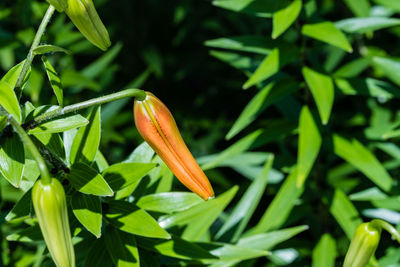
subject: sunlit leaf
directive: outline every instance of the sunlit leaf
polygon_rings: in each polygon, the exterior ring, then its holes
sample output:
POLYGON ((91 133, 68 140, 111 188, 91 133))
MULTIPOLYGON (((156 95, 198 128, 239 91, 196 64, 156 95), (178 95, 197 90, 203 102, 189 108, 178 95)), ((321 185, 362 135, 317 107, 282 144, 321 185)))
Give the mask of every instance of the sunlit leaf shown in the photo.
POLYGON ((353 52, 352 48, 346 37, 332 22, 327 21, 325 22, 321 22, 313 24, 307 24, 303 26, 302 30, 302 34, 315 39, 332 45, 340 48, 348 52, 353 52))

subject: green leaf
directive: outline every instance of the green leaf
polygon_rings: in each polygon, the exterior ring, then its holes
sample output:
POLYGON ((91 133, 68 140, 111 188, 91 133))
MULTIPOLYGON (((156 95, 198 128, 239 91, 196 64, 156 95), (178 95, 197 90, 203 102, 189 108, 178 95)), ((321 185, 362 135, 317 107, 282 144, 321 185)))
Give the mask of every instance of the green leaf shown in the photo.
POLYGON ((170 237, 169 233, 159 226, 156 220, 143 210, 139 208, 134 204, 123 201, 113 201, 109 203, 109 207, 106 216, 110 223, 122 231, 137 235, 148 237, 158 238, 169 239, 170 237))
POLYGON ((302 72, 305 80, 312 94, 315 101, 323 124, 327 124, 330 116, 334 100, 334 88, 332 79, 328 76, 321 73, 315 71, 307 67, 303 67, 302 72))
POLYGON ((77 193, 71 198, 71 203, 73 212, 75 216, 82 225, 90 232, 98 238, 101 236, 102 216, 102 208, 101 203, 99 197, 77 193))
POLYGON ((178 213, 163 216, 159 218, 160 225, 164 228, 169 228, 173 226, 178 226, 187 225, 187 226, 181 237, 187 240, 197 241, 209 228, 213 222, 217 219, 220 214, 230 202, 236 193, 239 187, 235 186, 229 190, 222 194, 216 198, 202 203, 191 208, 178 213))
POLYGON ((243 12, 262 17, 271 17, 274 10, 274 6, 275 2, 272 0, 214 0, 213 5, 230 10, 237 12, 243 12))
POLYGON ((87 119, 80 115, 79 114, 75 115, 69 115, 69 114, 58 118, 58 119, 53 120, 44 122, 39 124, 28 132, 29 134, 42 133, 55 133, 62 132, 87 125, 89 122, 87 119))
POLYGON ((303 187, 297 187, 297 173, 296 168, 293 168, 290 174, 286 179, 282 185, 260 220, 257 225, 244 234, 248 236, 266 232, 270 230, 279 228, 286 220, 294 206, 297 199, 299 198, 303 191, 303 187))
POLYGON ((5 218, 6 221, 11 221, 17 219, 24 218, 30 216, 33 209, 31 199, 32 199, 31 190, 28 190, 18 201, 7 215, 5 218))
POLYGON ((245 56, 241 54, 229 52, 210 50, 210 55, 226 63, 234 68, 238 69, 247 73, 257 62, 250 57, 249 56, 245 56))
MULTIPOLYGON (((6 83, 10 86, 13 91, 14 89, 16 84, 19 76, 22 70, 23 65, 25 61, 26 60, 24 60, 12 68, 5 74, 1 80, 1 81, 6 83)), ((26 83, 29 77, 31 72, 31 68, 29 66, 29 68, 26 75, 21 87, 23 88, 23 87, 26 83)))
POLYGON ((72 145, 70 155, 70 159, 71 163, 81 161, 87 163, 93 162, 99 146, 101 132, 100 105, 92 110, 87 118, 89 120, 89 124, 85 127, 81 127, 76 134, 72 145))
POLYGON ((85 258, 84 265, 82 266, 87 267, 99 266, 106 267, 111 267, 113 266, 111 258, 106 248, 106 247, 105 243, 103 239, 97 239, 99 240, 95 240, 90 243, 90 250, 86 257, 85 258))
POLYGON ((20 123, 22 118, 21 115, 21 111, 17 97, 12 87, 7 83, 2 80, 0 82, 0 106, 1 106, 9 113, 13 115, 16 120, 20 123))
POLYGON ((300 13, 302 6, 302 0, 293 0, 295 1, 290 1, 282 2, 284 1, 279 1, 281 5, 279 9, 273 13, 273 25, 272 38, 274 39, 278 37, 292 25, 300 13))
POLYGON ((366 17, 364 18, 354 18, 346 19, 336 22, 335 25, 337 27, 341 30, 348 33, 357 33, 361 34, 382 29, 396 26, 400 25, 400 19, 380 17, 366 17))
POLYGON ((281 65, 280 60, 280 52, 278 48, 276 48, 272 50, 270 54, 265 57, 265 58, 255 71, 245 83, 243 86, 244 89, 247 89, 254 85, 263 81, 275 74, 279 71, 281 65))
POLYGON ((368 1, 369 0, 344 0, 344 1, 350 10, 358 17, 367 17, 370 15, 370 11, 371 7, 368 1))
POLYGON ((120 267, 129 267, 140 266, 139 261, 139 254, 136 242, 134 235, 123 233, 112 227, 108 227, 106 231, 105 238, 105 243, 108 251, 115 266, 120 267))
POLYGON ((37 47, 32 52, 36 55, 42 55, 48 53, 62 52, 66 54, 70 54, 70 51, 67 50, 61 47, 53 45, 41 45, 37 47))
POLYGON ((148 172, 154 168, 158 164, 150 163, 118 163, 120 164, 115 164, 104 170, 102 174, 104 178, 113 190, 117 191, 126 187, 132 184, 140 181, 140 179, 144 177, 148 172))
POLYGON ((352 48, 346 37, 332 22, 327 21, 313 24, 307 24, 302 27, 302 34, 315 39, 332 45, 340 48, 348 52, 353 52, 352 48))
POLYGON ((226 261, 242 261, 261 257, 271 255, 270 251, 261 250, 248 248, 234 245, 222 243, 213 242, 211 243, 205 243, 201 245, 205 248, 208 248, 211 254, 219 258, 217 259, 211 259, 201 260, 205 264, 218 263, 226 261))
POLYGON ((232 158, 242 153, 250 148, 251 146, 262 133, 264 131, 260 130, 258 130, 241 139, 231 146, 220 153, 218 155, 216 158, 209 162, 208 162, 202 166, 202 169, 205 170, 211 169, 216 167, 223 162, 230 158, 232 158))
POLYGON ((206 41, 205 44, 206 46, 216 48, 227 49, 236 51, 249 52, 266 55, 270 53, 273 48, 276 44, 274 41, 269 40, 263 36, 251 35, 240 36, 227 38, 220 38, 206 41))
POLYGON ((15 187, 19 187, 22 177, 24 167, 25 159, 24 147, 22 142, 19 136, 15 133, 10 132, 9 135, 3 134, 0 140, 0 172, 7 180, 10 183, 15 187))
POLYGON ((324 234, 313 250, 312 257, 312 267, 334 267, 335 265, 335 260, 337 255, 336 248, 336 243, 334 238, 329 234, 324 234))
POLYGON ((37 225, 30 227, 26 228, 23 230, 17 233, 14 233, 7 236, 6 239, 9 241, 28 242, 32 242, 43 241, 43 237, 40 229, 38 223, 37 225))
POLYGON ((203 202, 203 201, 200 197, 193 193, 183 192, 163 192, 165 193, 152 194, 141 197, 137 202, 137 206, 145 210, 158 212, 165 213, 170 213, 182 211, 190 208, 194 206, 203 202))
POLYGON ((138 237, 137 241, 141 248, 148 250, 170 257, 187 260, 194 259, 201 259, 216 258, 206 250, 194 243, 189 242, 182 239, 177 236, 172 236, 172 239, 168 240, 163 240, 146 238, 138 237))
POLYGON ((387 100, 395 97, 400 98, 400 89, 387 82, 370 78, 365 79, 359 78, 352 79, 335 79, 336 84, 343 94, 348 95, 365 95, 375 97, 381 100, 387 100))
POLYGON ((342 66, 337 70, 335 72, 333 75, 334 77, 347 78, 351 78, 359 76, 362 72, 370 66, 371 59, 367 58, 358 58, 356 59, 351 61, 342 66))
POLYGON ((374 66, 382 72, 382 74, 397 85, 400 86, 400 77, 398 74, 400 71, 400 61, 394 59, 381 57, 373 57, 372 60, 374 66))
POLYGON ((116 44, 99 58, 88 66, 84 68, 81 72, 85 77, 92 79, 100 76, 102 72, 104 72, 110 65, 113 60, 117 57, 123 46, 120 42, 116 44))
POLYGON ((216 239, 220 239, 223 235, 229 232, 233 232, 230 241, 234 242, 237 241, 243 232, 260 201, 263 194, 267 185, 268 178, 268 174, 273 164, 274 156, 270 154, 270 156, 266 162, 262 171, 252 183, 246 191, 240 201, 236 205, 234 209, 224 224, 217 233, 215 237, 216 239))
POLYGON ((317 157, 322 143, 322 139, 317 126, 310 111, 307 106, 304 106, 302 110, 300 116, 299 129, 298 152, 297 161, 297 187, 302 187, 311 170, 317 157))
POLYGON ((354 139, 351 143, 338 135, 333 135, 333 141, 335 154, 342 158, 348 162, 356 168, 366 176, 374 183, 385 191, 389 191, 391 188, 394 181, 381 164, 372 153, 359 142, 354 139))
POLYGON ((400 3, 396 0, 373 0, 375 3, 396 11, 396 12, 400 12, 400 3))
POLYGON ((65 152, 62 139, 61 138, 58 134, 42 133, 37 133, 39 134, 34 134, 34 138, 35 137, 33 141, 35 141, 35 139, 38 139, 46 148, 48 150, 56 155, 62 160, 65 158, 65 152))
POLYGON ((256 94, 253 99, 249 102, 240 115, 226 136, 226 139, 230 139, 238 133, 253 121, 255 120, 256 115, 260 110, 262 108, 265 101, 274 85, 273 83, 270 83, 256 94))
POLYGON ((6 115, 2 116, 0 116, 0 134, 6 126, 8 122, 8 119, 6 115))
POLYGON ((270 250, 279 244, 285 241, 292 239, 296 235, 310 228, 306 225, 299 226, 273 231, 266 233, 262 233, 245 237, 240 239, 237 244, 242 247, 251 248, 261 250, 270 250))
POLYGON ((362 223, 362 221, 359 216, 357 210, 352 203, 342 191, 336 188, 330 209, 331 214, 333 215, 345 233, 349 240, 351 240, 358 225, 362 223))
POLYGON ((63 90, 61 87, 61 80, 54 68, 45 56, 44 57, 43 55, 42 60, 44 64, 48 79, 49 79, 51 86, 56 96, 58 102, 61 107, 63 106, 63 90))
POLYGON ((71 166, 70 173, 68 174, 68 178, 74 188, 81 192, 86 194, 90 194, 100 196, 113 196, 113 191, 104 179, 102 175, 95 170, 89 166, 83 163, 76 163, 71 166))

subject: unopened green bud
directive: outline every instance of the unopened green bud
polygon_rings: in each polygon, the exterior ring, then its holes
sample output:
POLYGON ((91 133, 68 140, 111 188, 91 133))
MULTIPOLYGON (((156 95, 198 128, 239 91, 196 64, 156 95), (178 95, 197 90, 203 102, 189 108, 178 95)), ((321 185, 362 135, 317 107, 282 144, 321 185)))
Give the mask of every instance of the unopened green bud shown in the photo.
POLYGON ((66 10, 66 13, 74 24, 79 30, 90 42, 104 51, 108 48, 111 44, 107 30, 101 20, 97 13, 92 0, 68 0, 68 6, 66 10))
POLYGON ((50 5, 54 6, 55 9, 59 12, 64 12, 68 5, 67 0, 46 0, 50 5))
POLYGON ((347 253, 345 259, 343 267, 362 267, 366 266, 370 259, 372 257, 376 250, 380 241, 381 229, 380 227, 376 227, 370 223, 363 223, 358 226, 356 230, 347 253))
POLYGON ((52 178, 50 183, 44 184, 41 179, 36 182, 32 190, 32 198, 33 204, 40 228, 49 251, 55 264, 59 267, 75 267, 75 257, 69 225, 66 198, 63 187, 57 179, 52 178))

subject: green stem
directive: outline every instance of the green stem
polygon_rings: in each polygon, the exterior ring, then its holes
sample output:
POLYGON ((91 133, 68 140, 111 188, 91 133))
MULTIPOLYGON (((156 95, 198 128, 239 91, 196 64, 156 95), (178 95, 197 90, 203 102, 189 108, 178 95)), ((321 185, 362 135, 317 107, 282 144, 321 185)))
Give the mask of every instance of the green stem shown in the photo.
POLYGON ((108 95, 96 98, 90 99, 90 100, 71 105, 61 108, 50 111, 39 116, 32 121, 28 122, 23 128, 34 128, 37 124, 68 113, 75 112, 79 110, 87 108, 92 106, 99 105, 110 102, 129 97, 135 97, 139 100, 144 100, 146 96, 145 91, 138 89, 127 89, 122 91, 108 95))
POLYGON ((51 177, 46 164, 40 153, 35 145, 31 139, 25 131, 19 124, 12 115, 8 115, 8 119, 10 123, 21 139, 36 161, 38 165, 41 175, 42 182, 45 184, 49 184, 51 181, 51 177))
POLYGON ((400 244, 400 233, 390 224, 383 220, 379 219, 373 219, 370 223, 375 227, 381 229, 383 229, 390 233, 394 239, 395 238, 400 244))
POLYGON ((50 5, 45 14, 37 31, 29 51, 26 59, 24 62, 21 72, 18 77, 15 87, 15 91, 17 96, 21 97, 22 90, 21 88, 26 75, 31 65, 35 55, 34 51, 38 46, 42 36, 43 35, 48 24, 54 12, 55 8, 51 5, 50 5))

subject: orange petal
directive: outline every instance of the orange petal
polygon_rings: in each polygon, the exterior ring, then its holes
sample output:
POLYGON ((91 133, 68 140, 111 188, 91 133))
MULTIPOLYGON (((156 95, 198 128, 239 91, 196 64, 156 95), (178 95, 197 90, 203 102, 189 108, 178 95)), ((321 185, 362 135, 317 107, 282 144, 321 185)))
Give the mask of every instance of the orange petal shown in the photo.
POLYGON ((146 97, 143 101, 135 100, 134 107, 134 116, 136 127, 141 135, 166 164, 178 179, 187 187, 192 191, 201 197, 206 200, 213 197, 214 193, 211 185, 208 179, 197 163, 184 142, 181 136, 175 121, 172 115, 166 106, 156 97, 152 93, 146 92, 146 97))

